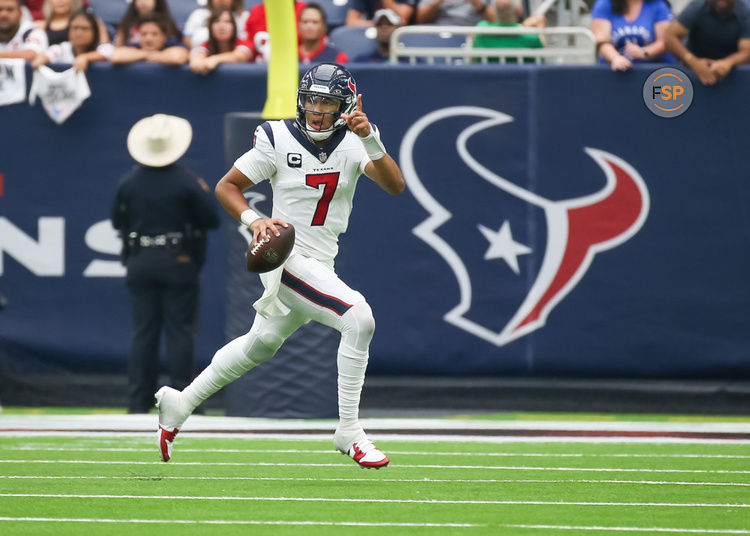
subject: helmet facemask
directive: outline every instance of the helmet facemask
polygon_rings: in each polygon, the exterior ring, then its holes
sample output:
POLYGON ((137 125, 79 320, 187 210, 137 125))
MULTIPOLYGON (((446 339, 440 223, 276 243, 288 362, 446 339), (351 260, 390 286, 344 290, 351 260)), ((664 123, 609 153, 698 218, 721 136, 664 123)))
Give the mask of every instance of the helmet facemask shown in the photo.
POLYGON ((308 136, 314 141, 322 141, 328 138, 338 129, 346 126, 346 121, 341 118, 341 114, 347 110, 345 99, 332 95, 309 91, 298 91, 298 122, 308 136), (321 117, 320 128, 310 124, 307 119, 309 114, 313 114, 314 117, 321 117), (330 127, 321 128, 329 122, 330 116, 330 127))

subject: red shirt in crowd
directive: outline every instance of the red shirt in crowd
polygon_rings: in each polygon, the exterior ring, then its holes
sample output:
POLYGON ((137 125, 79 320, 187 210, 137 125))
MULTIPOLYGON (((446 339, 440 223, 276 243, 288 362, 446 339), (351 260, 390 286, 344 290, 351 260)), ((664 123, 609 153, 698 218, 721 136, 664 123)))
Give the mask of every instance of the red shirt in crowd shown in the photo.
MULTIPOLYGON (((265 4, 263 3, 253 7, 250 11, 246 24, 247 38, 252 44, 256 54, 255 61, 260 62, 267 61, 265 54, 268 38, 265 4)), ((295 21, 299 20, 300 13, 306 6, 306 2, 300 1, 295 1, 295 21)), ((299 40, 299 32, 298 34, 298 42, 299 40)))
MULTIPOLYGON (((235 51, 239 49, 246 51, 249 57, 252 58, 253 56, 253 48, 252 43, 248 40, 243 40, 238 38, 236 40, 234 49, 235 51)), ((204 42, 198 47, 208 54, 209 50, 208 42, 204 42)))
POLYGON ((329 46, 328 39, 326 36, 321 41, 320 46, 316 49, 309 53, 305 53, 300 45, 298 52, 300 62, 304 64, 309 64, 313 62, 320 63, 335 63, 342 64, 348 61, 347 55, 343 52, 329 46))
POLYGON ((44 0, 24 0, 23 4, 24 3, 31 13, 33 20, 43 20, 45 19, 43 11, 44 0))

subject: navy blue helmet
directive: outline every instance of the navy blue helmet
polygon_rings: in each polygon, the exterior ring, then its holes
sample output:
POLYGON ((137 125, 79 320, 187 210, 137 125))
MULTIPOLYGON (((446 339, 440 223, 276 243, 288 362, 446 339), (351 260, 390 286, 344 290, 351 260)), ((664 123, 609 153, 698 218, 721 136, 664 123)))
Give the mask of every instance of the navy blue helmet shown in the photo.
POLYGON ((341 118, 341 114, 351 114, 356 105, 356 83, 351 73, 341 65, 329 63, 323 63, 313 67, 304 74, 299 84, 297 95, 297 114, 296 121, 300 128, 309 135, 313 134, 315 139, 324 139, 337 130, 346 126, 345 120, 341 118), (310 96, 318 96, 336 100, 339 104, 337 111, 333 113, 334 119, 332 127, 323 131, 308 128, 305 116, 305 104, 310 96))

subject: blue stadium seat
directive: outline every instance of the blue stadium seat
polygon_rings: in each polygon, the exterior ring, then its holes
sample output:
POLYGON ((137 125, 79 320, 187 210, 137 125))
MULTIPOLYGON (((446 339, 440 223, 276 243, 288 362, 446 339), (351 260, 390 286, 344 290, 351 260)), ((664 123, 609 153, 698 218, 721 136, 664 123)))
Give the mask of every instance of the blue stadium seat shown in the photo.
POLYGON ((167 0, 171 14, 181 32, 184 28, 185 23, 193 11, 201 7, 196 0, 167 0))
POLYGON ((90 6, 96 15, 107 25, 116 26, 120 21, 130 5, 124 0, 90 0, 90 6))
POLYGON ((352 4, 351 0, 315 0, 323 9, 326 13, 326 15, 329 33, 334 29, 344 25, 346 20, 346 15, 352 4))
MULTIPOLYGON (((404 34, 399 40, 400 43, 408 47, 448 47, 460 49, 465 45, 468 36, 461 34, 454 34, 447 32, 443 32, 435 34, 404 34)), ((460 56, 455 57, 437 57, 432 60, 437 64, 454 63, 460 63, 464 61, 460 56)))
POLYGON ((243 0, 244 6, 247 11, 249 11, 255 6, 263 3, 263 0, 243 0))
POLYGON ((329 33, 329 38, 333 46, 345 52, 351 62, 358 56, 369 54, 375 51, 377 47, 375 39, 375 27, 340 26, 329 33))
POLYGON ((406 34, 401 37, 400 42, 407 46, 418 47, 461 47, 466 41, 466 35, 445 32, 438 34, 406 34))

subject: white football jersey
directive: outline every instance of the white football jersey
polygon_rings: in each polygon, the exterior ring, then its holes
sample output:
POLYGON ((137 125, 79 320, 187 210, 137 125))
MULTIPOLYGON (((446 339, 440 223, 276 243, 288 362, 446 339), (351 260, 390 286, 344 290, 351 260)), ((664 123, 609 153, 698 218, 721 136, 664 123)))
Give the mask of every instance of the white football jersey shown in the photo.
POLYGON ((0 51, 8 51, 31 50, 41 54, 48 46, 48 41, 46 33, 43 29, 37 28, 31 23, 26 23, 22 22, 16 34, 7 42, 0 42, 0 51))
POLYGON ((358 136, 346 128, 342 128, 331 135, 324 147, 316 147, 295 125, 294 120, 267 121, 255 129, 254 147, 235 161, 234 166, 255 184, 270 178, 273 191, 273 217, 291 223, 295 228, 295 251, 331 266, 338 251, 338 236, 346 231, 357 181, 370 160, 358 136))

